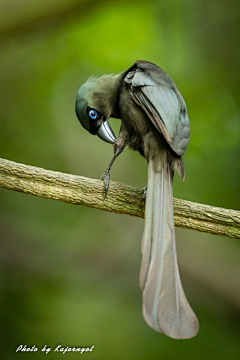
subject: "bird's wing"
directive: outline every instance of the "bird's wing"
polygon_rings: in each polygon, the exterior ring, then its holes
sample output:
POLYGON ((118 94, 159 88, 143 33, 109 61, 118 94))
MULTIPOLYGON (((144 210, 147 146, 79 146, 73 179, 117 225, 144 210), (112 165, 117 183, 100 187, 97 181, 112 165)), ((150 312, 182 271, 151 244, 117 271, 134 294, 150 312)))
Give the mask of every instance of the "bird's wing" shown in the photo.
POLYGON ((164 138, 169 144, 175 153, 182 156, 185 152, 188 144, 190 131, 189 121, 185 103, 181 95, 172 81, 163 70, 149 63, 143 62, 138 62, 135 67, 128 72, 125 78, 125 82, 130 86, 131 94, 133 99, 146 113, 158 131, 163 134, 164 138))

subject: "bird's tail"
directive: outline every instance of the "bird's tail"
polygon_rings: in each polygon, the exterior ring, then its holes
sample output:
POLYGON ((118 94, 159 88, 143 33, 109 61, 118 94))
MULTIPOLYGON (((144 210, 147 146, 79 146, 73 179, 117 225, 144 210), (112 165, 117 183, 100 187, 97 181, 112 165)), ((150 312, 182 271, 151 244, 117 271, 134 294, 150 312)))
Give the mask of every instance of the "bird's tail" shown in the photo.
POLYGON ((194 337, 198 333, 199 326, 197 318, 187 300, 181 284, 177 260, 174 225, 173 214, 173 207, 172 184, 173 173, 167 160, 166 153, 161 160, 161 166, 157 171, 154 165, 154 159, 149 159, 148 172, 148 185, 146 203, 145 220, 145 224, 142 242, 142 258, 140 276, 140 284, 143 294, 143 316, 148 325, 157 331, 162 332, 170 337, 177 339, 181 339, 194 337))

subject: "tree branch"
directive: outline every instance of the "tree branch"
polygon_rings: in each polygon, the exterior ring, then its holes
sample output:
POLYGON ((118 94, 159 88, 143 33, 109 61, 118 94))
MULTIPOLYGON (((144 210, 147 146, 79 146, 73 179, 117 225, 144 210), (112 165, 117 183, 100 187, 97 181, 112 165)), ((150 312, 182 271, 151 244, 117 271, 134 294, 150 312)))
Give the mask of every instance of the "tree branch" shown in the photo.
MULTIPOLYGON (((69 203, 87 206, 107 211, 139 217, 144 217, 144 205, 141 201, 142 197, 142 191, 123 184, 111 181, 107 198, 104 198, 104 187, 101 180, 90 179, 84 177, 56 172, 17 163, 0 158, 0 186, 7 189, 25 193, 48 199, 54 199, 69 203)), ((174 199, 174 218, 176 226, 235 238, 240 238, 240 211, 225 209, 178 199, 174 199)))

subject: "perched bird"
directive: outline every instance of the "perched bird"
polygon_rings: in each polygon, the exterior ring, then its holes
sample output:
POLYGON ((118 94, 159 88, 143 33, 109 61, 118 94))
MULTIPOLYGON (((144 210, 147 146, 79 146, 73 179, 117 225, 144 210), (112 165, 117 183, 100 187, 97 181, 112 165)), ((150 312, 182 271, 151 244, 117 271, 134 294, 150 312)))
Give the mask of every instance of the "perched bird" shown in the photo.
POLYGON ((197 334, 199 327, 197 318, 187 300, 181 284, 177 260, 174 225, 172 185, 174 172, 178 172, 181 178, 184 179, 184 166, 182 157, 186 150, 189 140, 190 128, 185 101, 176 86, 167 74, 160 68, 152 63, 144 61, 136 61, 133 66, 117 75, 104 75, 99 78, 91 77, 80 88, 78 92, 75 106, 77 117, 84 128, 94 135, 109 143, 114 144, 114 156, 102 178, 104 182, 106 194, 109 185, 110 177, 110 169, 114 161, 126 146, 139 152, 148 161, 148 182, 145 209, 145 222, 142 243, 142 257, 140 273, 140 284, 143 300, 143 316, 148 325, 158 332, 162 332, 170 337, 177 339, 191 338, 197 334), (116 138, 109 125, 108 120, 111 117, 122 119, 118 137, 116 138))

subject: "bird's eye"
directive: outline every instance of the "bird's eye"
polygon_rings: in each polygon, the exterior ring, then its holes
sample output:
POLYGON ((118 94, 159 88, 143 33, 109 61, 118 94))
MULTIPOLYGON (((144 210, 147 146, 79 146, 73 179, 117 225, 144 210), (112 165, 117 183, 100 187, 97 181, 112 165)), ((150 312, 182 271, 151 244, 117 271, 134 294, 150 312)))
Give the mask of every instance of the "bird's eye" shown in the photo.
POLYGON ((89 111, 89 117, 92 119, 96 119, 98 115, 97 111, 92 109, 90 110, 89 111))

